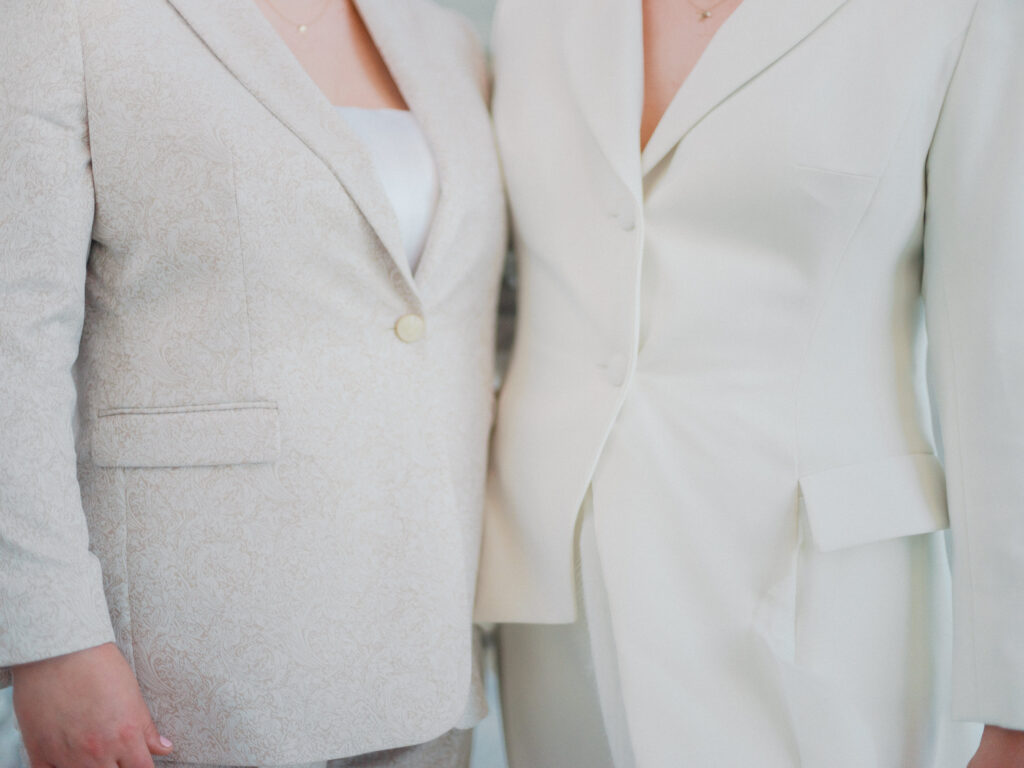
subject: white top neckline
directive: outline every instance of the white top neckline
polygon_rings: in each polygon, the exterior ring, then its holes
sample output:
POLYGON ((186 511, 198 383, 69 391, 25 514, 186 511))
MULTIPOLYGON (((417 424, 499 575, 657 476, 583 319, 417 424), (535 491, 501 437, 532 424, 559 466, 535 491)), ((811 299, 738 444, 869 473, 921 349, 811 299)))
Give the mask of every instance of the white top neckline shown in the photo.
POLYGON ((435 213, 440 192, 438 175, 433 155, 422 129, 411 111, 391 108, 374 108, 335 106, 336 110, 363 143, 370 156, 382 187, 391 204, 399 224, 406 255, 411 271, 415 273, 426 244, 435 213))

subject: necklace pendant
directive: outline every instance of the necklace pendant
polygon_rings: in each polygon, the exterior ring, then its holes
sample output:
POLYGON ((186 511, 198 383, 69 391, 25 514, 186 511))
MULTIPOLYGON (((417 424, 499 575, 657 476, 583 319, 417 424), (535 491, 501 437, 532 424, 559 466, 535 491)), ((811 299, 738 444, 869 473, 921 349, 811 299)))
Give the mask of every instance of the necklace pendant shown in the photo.
POLYGON ((706 10, 701 13, 700 18, 702 22, 712 17, 712 14, 710 10, 706 10))
POLYGON ((299 33, 304 35, 307 31, 309 26, 305 24, 301 24, 297 26, 297 30, 299 33))

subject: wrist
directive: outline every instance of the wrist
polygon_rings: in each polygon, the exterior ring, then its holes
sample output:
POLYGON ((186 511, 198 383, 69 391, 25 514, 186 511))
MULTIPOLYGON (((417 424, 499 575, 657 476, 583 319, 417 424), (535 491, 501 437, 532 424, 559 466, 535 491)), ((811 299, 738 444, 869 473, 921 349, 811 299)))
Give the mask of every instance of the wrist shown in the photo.
POLYGON ((113 642, 107 642, 65 653, 11 665, 10 669, 12 680, 16 685, 17 678, 41 669, 53 669, 68 663, 79 660, 85 655, 96 655, 114 652, 120 653, 113 642))

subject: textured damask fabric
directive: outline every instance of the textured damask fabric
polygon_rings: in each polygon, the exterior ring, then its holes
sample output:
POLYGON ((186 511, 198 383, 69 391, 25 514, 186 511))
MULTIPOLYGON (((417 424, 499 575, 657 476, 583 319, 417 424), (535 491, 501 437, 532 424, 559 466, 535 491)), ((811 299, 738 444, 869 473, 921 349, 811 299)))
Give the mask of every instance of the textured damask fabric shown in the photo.
MULTIPOLYGON (((423 744, 397 749, 381 751, 334 760, 290 765, 262 766, 257 768, 468 768, 471 754, 472 731, 454 729, 438 738, 423 744)), ((218 766, 173 762, 158 762, 159 768, 238 768, 233 766, 218 766)))
POLYGON ((401 251, 399 227, 361 146, 255 7, 240 0, 17 0, 7 8, 0 36, 0 505, 0 668, 116 640, 134 669, 157 724, 174 742, 180 761, 269 766, 420 744, 480 716, 473 685, 471 612, 478 553, 486 449, 493 406, 494 316, 506 236, 501 181, 487 113, 484 56, 468 24, 426 0, 360 1, 360 11, 436 156, 443 192, 415 280, 401 251), (395 333, 397 320, 412 313, 425 320, 424 338, 410 344, 395 333))

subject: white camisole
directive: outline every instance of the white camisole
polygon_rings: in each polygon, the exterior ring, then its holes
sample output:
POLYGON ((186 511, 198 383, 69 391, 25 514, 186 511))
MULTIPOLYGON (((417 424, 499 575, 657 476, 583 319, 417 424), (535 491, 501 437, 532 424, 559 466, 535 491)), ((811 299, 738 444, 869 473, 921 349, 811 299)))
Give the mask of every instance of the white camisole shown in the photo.
POLYGON ((371 157, 379 179, 397 217, 411 271, 415 272, 424 249, 436 209, 439 193, 439 181, 435 161, 422 130, 410 110, 378 109, 338 106, 337 110, 346 123, 362 141, 371 157))

